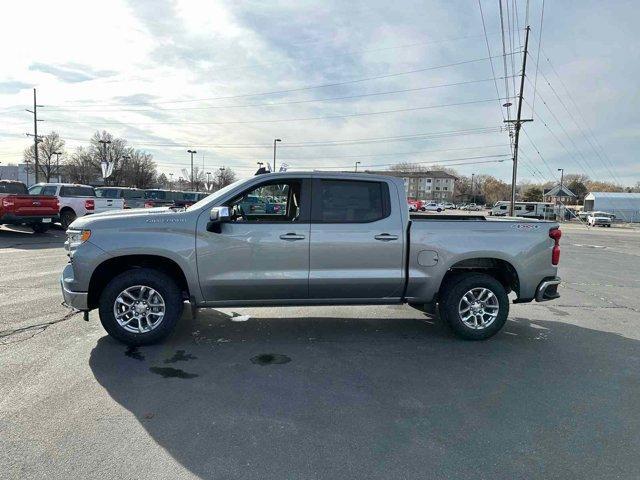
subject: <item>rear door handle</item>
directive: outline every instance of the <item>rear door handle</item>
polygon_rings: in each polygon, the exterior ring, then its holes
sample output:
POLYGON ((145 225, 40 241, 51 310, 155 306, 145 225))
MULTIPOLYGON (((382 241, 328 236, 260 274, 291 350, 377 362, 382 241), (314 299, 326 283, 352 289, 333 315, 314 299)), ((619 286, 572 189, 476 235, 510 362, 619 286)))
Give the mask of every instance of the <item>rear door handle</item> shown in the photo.
POLYGON ((381 233, 383 234, 376 235, 373 237, 377 240, 382 241, 388 241, 397 240, 399 236, 386 233, 381 233))
POLYGON ((291 241, 300 240, 304 240, 305 236, 291 232, 289 233, 280 235, 279 238, 283 240, 291 241))

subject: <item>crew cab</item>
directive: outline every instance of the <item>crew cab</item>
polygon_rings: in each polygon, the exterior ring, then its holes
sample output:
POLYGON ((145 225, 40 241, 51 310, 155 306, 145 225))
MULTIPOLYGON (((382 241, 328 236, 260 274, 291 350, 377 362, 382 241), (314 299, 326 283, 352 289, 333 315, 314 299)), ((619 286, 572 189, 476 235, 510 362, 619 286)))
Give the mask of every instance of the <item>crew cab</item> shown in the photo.
POLYGON ((118 209, 123 209, 125 200, 116 198, 97 198, 93 187, 87 185, 64 183, 40 183, 34 185, 29 188, 29 193, 33 195, 39 194, 56 196, 59 202, 59 213, 57 219, 65 230, 76 218, 95 213, 100 213, 118 209))
POLYGON ((4 224, 13 225, 26 225, 32 228, 35 233, 44 233, 49 227, 58 214, 58 200, 55 196, 41 195, 30 195, 25 185, 21 182, 16 181, 0 180, 0 225, 4 224))
POLYGON ((86 312, 97 308, 102 325, 111 336, 130 345, 151 344, 168 336, 179 321, 185 299, 190 301, 192 308, 259 306, 408 304, 424 311, 438 310, 442 319, 463 339, 487 339, 498 332, 507 320, 511 291, 516 302, 545 301, 557 298, 560 231, 556 222, 525 219, 505 219, 468 215, 410 216, 402 179, 364 173, 285 172, 259 175, 230 185, 185 209, 160 208, 137 210, 79 218, 69 227, 66 246, 70 260, 60 279, 65 304, 86 312), (280 198, 282 208, 270 212, 245 209, 249 197, 280 198))

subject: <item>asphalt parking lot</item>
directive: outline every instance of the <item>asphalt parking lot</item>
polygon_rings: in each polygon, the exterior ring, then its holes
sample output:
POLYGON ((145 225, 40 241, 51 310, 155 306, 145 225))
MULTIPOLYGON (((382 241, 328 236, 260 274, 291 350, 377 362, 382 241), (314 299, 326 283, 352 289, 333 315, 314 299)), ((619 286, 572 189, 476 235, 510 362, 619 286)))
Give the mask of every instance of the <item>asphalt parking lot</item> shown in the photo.
POLYGON ((500 334, 485 343, 456 340, 438 321, 408 307, 267 308, 201 311, 194 320, 187 308, 177 333, 162 345, 131 349, 108 339, 93 311, 88 324, 62 307, 57 276, 66 262, 61 229, 37 237, 26 230, 0 228, 0 477, 5 478, 67 478, 374 479, 443 478, 504 479, 597 478, 638 479, 640 463, 640 230, 620 228, 592 229, 572 225, 563 228, 560 299, 550 303, 512 305, 510 320, 500 334), (234 314, 249 315, 247 321, 234 321, 234 314))

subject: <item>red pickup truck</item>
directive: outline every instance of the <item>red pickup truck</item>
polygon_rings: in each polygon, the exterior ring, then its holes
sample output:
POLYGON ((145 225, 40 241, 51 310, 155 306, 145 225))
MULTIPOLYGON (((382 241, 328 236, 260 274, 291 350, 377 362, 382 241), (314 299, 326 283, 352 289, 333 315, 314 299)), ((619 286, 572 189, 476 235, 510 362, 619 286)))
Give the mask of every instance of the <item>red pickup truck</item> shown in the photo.
POLYGON ((44 233, 49 227, 58 214, 59 208, 59 203, 57 197, 46 195, 29 195, 26 186, 21 182, 5 180, 0 180, 0 225, 4 224, 13 225, 28 225, 37 233, 44 233))

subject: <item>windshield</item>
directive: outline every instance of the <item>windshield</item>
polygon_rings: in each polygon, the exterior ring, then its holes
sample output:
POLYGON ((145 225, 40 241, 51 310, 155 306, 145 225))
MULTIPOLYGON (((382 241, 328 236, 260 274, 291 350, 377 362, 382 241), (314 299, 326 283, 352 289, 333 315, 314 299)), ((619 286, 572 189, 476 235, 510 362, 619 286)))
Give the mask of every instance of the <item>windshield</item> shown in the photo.
POLYGON ((244 180, 239 180, 211 194, 187 208, 187 210, 194 210, 198 209, 220 197, 231 191, 235 188, 243 183, 248 181, 248 179, 242 179, 244 180))

